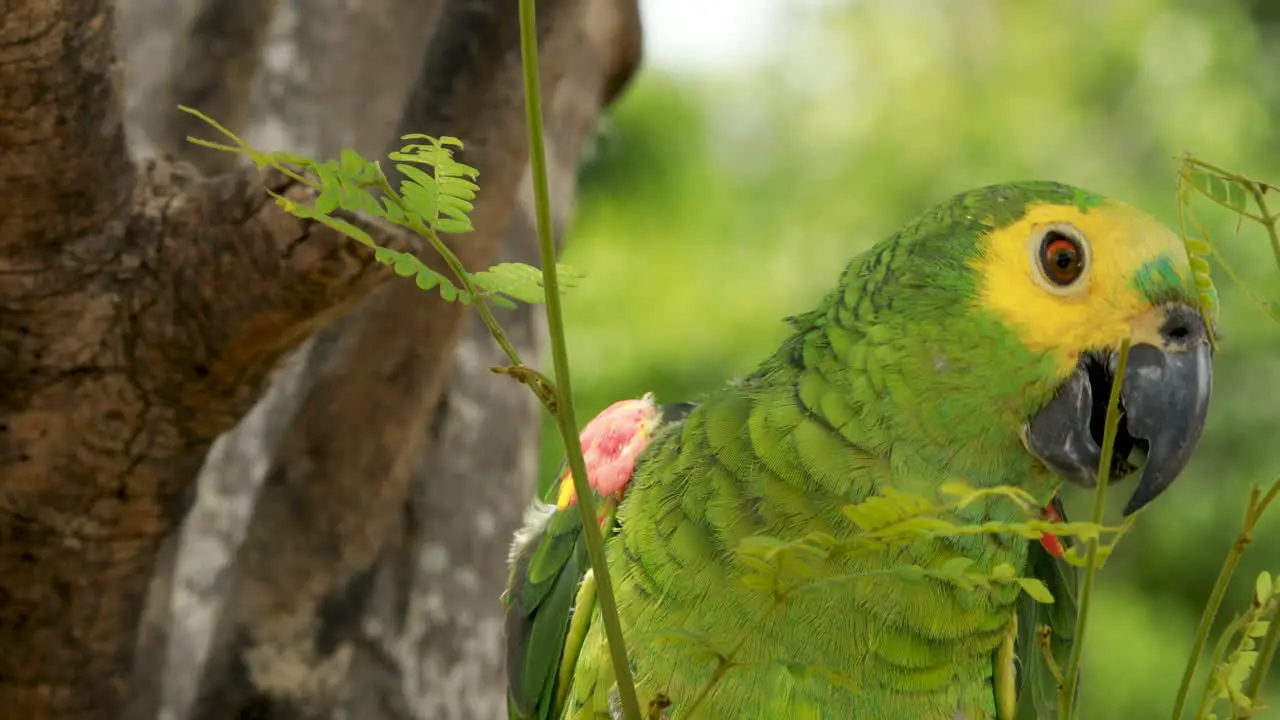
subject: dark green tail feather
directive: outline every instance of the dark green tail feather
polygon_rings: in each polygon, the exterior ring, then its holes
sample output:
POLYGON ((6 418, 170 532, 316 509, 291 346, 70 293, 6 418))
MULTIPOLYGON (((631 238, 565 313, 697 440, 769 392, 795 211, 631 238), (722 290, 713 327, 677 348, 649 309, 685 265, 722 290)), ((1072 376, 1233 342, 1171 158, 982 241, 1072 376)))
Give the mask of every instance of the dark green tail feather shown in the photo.
POLYGON ((512 708, 511 718, 549 720, 560 656, 563 651, 570 620, 573 600, 585 569, 586 553, 579 534, 548 538, 546 529, 528 543, 531 550, 515 561, 505 614, 506 656, 509 701, 512 708), (549 558, 556 560, 556 568, 543 567, 539 583, 530 582, 532 565, 549 558), (549 546, 568 544, 568 551, 544 554, 549 546))

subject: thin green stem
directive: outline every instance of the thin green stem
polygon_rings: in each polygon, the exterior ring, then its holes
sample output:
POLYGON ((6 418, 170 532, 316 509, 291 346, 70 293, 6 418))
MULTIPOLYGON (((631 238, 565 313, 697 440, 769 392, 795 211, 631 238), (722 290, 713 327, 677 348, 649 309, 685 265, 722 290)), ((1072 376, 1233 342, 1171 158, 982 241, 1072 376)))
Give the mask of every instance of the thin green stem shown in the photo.
MULTIPOLYGON (((1180 720, 1189 697, 1190 687, 1202 653, 1226 592, 1242 556, 1252 542, 1254 529, 1265 512, 1280 494, 1280 479, 1277 479, 1264 495, 1256 485, 1252 488, 1241 525, 1241 529, 1223 566, 1198 624, 1196 638, 1180 683, 1172 714, 1172 720, 1180 720)), ((1250 690, 1245 693, 1255 698, 1267 673, 1263 663, 1268 663, 1275 652, 1276 639, 1271 639, 1272 645, 1268 656, 1259 655, 1259 665, 1251 679, 1250 690)), ((1231 632, 1224 631, 1224 638, 1231 632)), ((1216 662, 1211 663, 1211 672, 1216 662)), ((1266 649, 1266 638, 1262 646, 1266 649)), ((1215 651, 1215 657, 1221 654, 1215 651)))
POLYGON ((194 116, 212 127, 223 135, 236 143, 235 147, 193 137, 187 135, 186 140, 193 144, 210 149, 242 155, 248 155, 259 168, 265 162, 292 179, 318 191, 321 187, 316 183, 308 179, 302 174, 287 167, 283 161, 277 161, 272 157, 280 154, 276 153, 268 155, 262 153, 250 146, 224 126, 198 110, 181 104, 177 106, 180 111, 194 116))
POLYGON ((1184 160, 1187 164, 1228 178, 1248 180, 1247 179, 1221 167, 1195 157, 1188 155, 1184 155, 1184 160))
POLYGON ((1193 185, 1197 193, 1211 202, 1241 217, 1263 225, 1267 224, 1266 220, 1261 216, 1233 206, 1213 196, 1193 185))
POLYGON ((1270 213, 1266 203, 1264 190, 1255 184, 1251 184, 1250 188, 1256 202, 1265 219, 1263 223, 1269 237, 1278 267, 1280 267, 1280 233, 1277 229, 1277 217, 1270 213))
POLYGON ((817 592, 823 592, 846 583, 872 578, 895 576, 900 576, 900 571, 897 567, 892 569, 873 570, 844 574, 808 582, 789 589, 787 595, 799 595, 817 592))
POLYGON ((693 718, 695 710, 702 704, 725 674, 736 665, 735 659, 748 639, 754 634, 781 602, 781 600, 765 608, 744 631, 727 656, 721 657, 713 675, 689 704, 681 713, 681 718, 693 718))
POLYGON ((1266 186, 1240 175, 1199 159, 1187 156, 1183 161, 1187 165, 1218 174, 1248 188, 1262 214, 1257 216, 1226 204, 1196 188, 1202 195, 1234 212, 1257 222, 1266 228, 1279 267, 1280 265, 1280 232, 1277 228, 1277 221, 1280 217, 1270 214, 1265 199, 1266 186))
POLYGON ((1194 717, 1198 720, 1205 717, 1212 704, 1214 696, 1213 691, 1217 684, 1214 676, 1227 653, 1232 639, 1236 633, 1242 631, 1248 614, 1242 614, 1234 619, 1223 632, 1215 646, 1214 651, 1210 659, 1210 676, 1206 682, 1194 717))
MULTIPOLYGON (((1085 568, 1081 588, 1073 641, 1064 676, 1064 686, 1059 698, 1060 720, 1072 720, 1079 678, 1079 671, 1097 566, 1099 538, 1092 538, 1087 543, 1085 568)), ((1105 502, 1119 420, 1119 401, 1127 366, 1130 343, 1126 338, 1119 349, 1118 361, 1108 402, 1098 475, 1091 521, 1096 525, 1101 525, 1105 511, 1105 502)))
MULTIPOLYGON (((513 366, 525 368, 518 350, 510 340, 492 312, 491 308, 481 292, 474 284, 470 275, 461 261, 433 230, 410 213, 406 212, 406 223, 409 228, 426 239, 433 249, 439 254, 473 302, 484 324, 513 366)), ((507 373, 529 386, 542 403, 554 414, 556 402, 553 389, 550 395, 537 381, 542 380, 544 385, 550 386, 536 371, 529 369, 530 378, 516 371, 507 373)), ((389 199, 404 208, 403 198, 392 188, 384 173, 380 171, 374 184, 389 199)))
MULTIPOLYGON (((1271 663, 1280 645, 1280 614, 1272 618, 1267 632, 1260 644, 1258 650, 1259 655, 1253 673, 1246 688, 1245 693, 1256 707, 1269 672, 1271 663)), ((1273 483, 1259 505, 1259 517, 1280 493, 1280 477, 1273 483)))
POLYGON ((731 662, 723 658, 721 658, 712 676, 697 695, 688 706, 688 712, 683 714, 682 717, 692 718, 694 710, 696 710, 709 695, 711 691, 718 683, 732 666, 731 662))
POLYGON ((439 253, 473 302, 485 325, 513 365, 523 365, 519 352, 511 342, 492 313, 488 303, 481 292, 474 284, 469 273, 460 260, 439 237, 436 233, 416 219, 410 219, 410 228, 424 236, 435 250, 439 253))
POLYGON ((1280 317, 1273 315, 1269 303, 1256 293, 1249 285, 1244 282, 1231 264, 1223 256, 1216 245, 1211 245, 1211 251, 1212 255, 1229 277, 1241 291, 1245 293, 1257 308, 1270 320, 1274 322, 1280 322, 1280 317))
POLYGON ((556 418, 564 444, 575 487, 587 548, 597 587, 597 594, 624 716, 628 720, 641 720, 642 716, 625 646, 602 536, 597 520, 593 494, 590 488, 576 423, 556 263, 556 251, 552 235, 546 155, 543 134, 536 28, 535 0, 519 0, 522 61, 535 211, 546 298, 546 307, 558 400, 556 418))
POLYGON ((1037 642, 1040 647, 1042 658, 1060 690, 1064 684, 1062 670, 1057 661, 1051 644, 1052 638, 1052 630, 1046 624, 1038 627, 1037 636, 1037 642))
POLYGON ((1179 720, 1182 716, 1189 695, 1190 687, 1212 627, 1215 621, 1222 602, 1242 556, 1252 540, 1252 527, 1258 492, 1254 487, 1246 509, 1241 531, 1234 542, 1231 550, 1221 569, 1210 596, 1199 621, 1195 639, 1176 696, 1171 720, 1179 720))
MULTIPOLYGON (((1257 215, 1241 208, 1236 207, 1227 202, 1213 196, 1207 192, 1192 184, 1197 193, 1217 205, 1241 217, 1249 219, 1260 224, 1266 225, 1267 221, 1263 216, 1257 215)), ((1233 182, 1237 182, 1237 184, 1247 184, 1251 189, 1253 184, 1244 179, 1238 181, 1231 177, 1233 182)))
POLYGON ((1267 632, 1258 647, 1258 658, 1254 669, 1244 693, 1251 700, 1251 707, 1257 707, 1261 692, 1269 672, 1271 663, 1280 645, 1280 616, 1275 616, 1270 621, 1267 632))

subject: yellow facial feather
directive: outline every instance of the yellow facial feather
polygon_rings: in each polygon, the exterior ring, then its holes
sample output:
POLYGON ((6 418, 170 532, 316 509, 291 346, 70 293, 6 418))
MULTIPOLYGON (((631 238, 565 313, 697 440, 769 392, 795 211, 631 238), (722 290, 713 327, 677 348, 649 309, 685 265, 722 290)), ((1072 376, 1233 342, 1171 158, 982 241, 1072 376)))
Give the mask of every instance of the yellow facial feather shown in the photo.
POLYGON ((1162 318, 1133 282, 1142 267, 1163 257, 1184 282, 1191 276, 1183 242, 1170 229, 1148 215, 1126 204, 1110 201, 1083 210, 1075 205, 1040 203, 1030 205, 1022 219, 992 232, 980 257, 973 264, 980 280, 979 303, 1018 331, 1027 349, 1055 356, 1064 375, 1074 367, 1081 352, 1118 346, 1124 338, 1159 344, 1157 334, 1162 318), (1086 265, 1081 278, 1069 287, 1056 287, 1044 277, 1039 264, 1040 240, 1048 229, 1066 229, 1072 237, 1082 238, 1086 249, 1086 265))

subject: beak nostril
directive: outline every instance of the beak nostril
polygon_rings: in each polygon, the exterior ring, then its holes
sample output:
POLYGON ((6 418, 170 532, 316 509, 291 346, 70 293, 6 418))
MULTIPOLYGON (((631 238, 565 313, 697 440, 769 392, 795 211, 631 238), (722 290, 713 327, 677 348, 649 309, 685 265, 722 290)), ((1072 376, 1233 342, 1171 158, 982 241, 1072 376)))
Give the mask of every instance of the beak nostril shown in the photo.
POLYGON ((1191 345, 1203 338, 1206 334, 1203 319, 1197 311, 1190 307, 1176 306, 1166 310, 1166 317, 1159 331, 1162 339, 1165 343, 1176 345, 1191 345))

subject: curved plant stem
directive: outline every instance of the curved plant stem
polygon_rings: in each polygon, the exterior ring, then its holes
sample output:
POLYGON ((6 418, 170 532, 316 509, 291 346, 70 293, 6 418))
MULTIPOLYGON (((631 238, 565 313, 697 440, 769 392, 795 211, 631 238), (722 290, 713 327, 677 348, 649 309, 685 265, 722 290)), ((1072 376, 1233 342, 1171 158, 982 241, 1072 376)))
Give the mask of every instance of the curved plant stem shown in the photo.
MULTIPOLYGON (((1086 552, 1086 563, 1081 588, 1073 642, 1064 673, 1064 684, 1059 697, 1059 720, 1072 720, 1079 678, 1079 670, 1097 565, 1099 538, 1088 540, 1086 552)), ((1117 365, 1108 401, 1100 463, 1091 520, 1096 525, 1101 525, 1105 509, 1105 502, 1119 420, 1119 400, 1127 365, 1130 343, 1126 338, 1121 344, 1117 365)))
POLYGON ((555 393, 549 381, 535 370, 524 365, 520 354, 497 320, 484 294, 478 289, 461 261, 435 231, 408 212, 403 197, 397 193, 379 166, 379 173, 376 181, 372 183, 390 200, 404 209, 408 227, 427 240, 429 245, 440 255, 472 302, 490 334, 514 367, 503 371, 530 388, 551 414, 557 414, 555 393))
POLYGON ((1277 228, 1277 217, 1271 214, 1266 203, 1264 190, 1255 184, 1250 184, 1250 190, 1264 218, 1263 224, 1268 234, 1278 267, 1280 265, 1280 232, 1277 228))
POLYGON ((1258 658, 1253 672, 1245 689, 1245 695, 1251 700, 1251 707, 1257 707, 1260 699, 1261 691, 1269 672, 1272 661, 1280 644, 1280 616, 1271 619, 1267 632, 1258 647, 1258 658))
POLYGON ((1214 700, 1214 691, 1219 687, 1214 676, 1230 648, 1232 638, 1239 632, 1244 631, 1247 615, 1242 614, 1234 619, 1223 632, 1215 645, 1213 654, 1210 659, 1210 677, 1207 679, 1194 717, 1198 720, 1207 716, 1214 700))
POLYGON ((587 548, 597 587, 598 598, 624 716, 628 720, 641 720, 640 707, 626 651, 603 543, 579 438, 573 402, 550 213, 546 155, 543 136, 536 29, 535 0, 519 0, 522 61, 529 141, 529 149, 537 225, 558 404, 555 416, 564 444, 577 496, 587 548))
MULTIPOLYGON (((427 239, 429 243, 442 258, 454 274, 462 288, 467 292, 488 330, 513 365, 523 365, 520 355, 494 316, 490 307, 480 290, 476 287, 461 261, 438 236, 435 232, 415 219, 410 219, 410 228, 427 239)), ((390 190, 387 184, 383 192, 390 190)))
POLYGON ((1261 224, 1267 232, 1278 267, 1280 264, 1280 230, 1277 226, 1280 216, 1274 215, 1269 211, 1265 198, 1269 186, 1252 180, 1242 175, 1228 171, 1220 167, 1194 157, 1185 157, 1183 161, 1186 165, 1214 173, 1235 183, 1246 189, 1254 200, 1261 214, 1257 215, 1227 204, 1207 193, 1200 191, 1201 195, 1232 212, 1261 224))
POLYGON ((712 676, 687 706, 681 716, 691 718, 694 712, 710 695, 719 682, 729 670, 736 666, 736 658, 752 635, 756 632, 771 613, 775 611, 782 600, 780 600, 765 608, 746 628, 727 656, 722 656, 712 676))
MULTIPOLYGON (((1217 579, 1199 622, 1195 639, 1176 696, 1171 719, 1177 720, 1181 718, 1189 696, 1190 688, 1202 653, 1222 602, 1241 558, 1253 539, 1253 530, 1261 511, 1270 504, 1270 499, 1260 497, 1260 491, 1254 486, 1246 508, 1241 531, 1235 540, 1217 579)), ((1280 485, 1280 481, 1268 492, 1268 498, 1273 498, 1280 485)))
POLYGON ((1237 567, 1238 563, 1251 539, 1247 533, 1243 532, 1236 539, 1228 556, 1222 567, 1209 599, 1202 613, 1197 629, 1196 636, 1177 693, 1171 717, 1175 720, 1181 718, 1200 658, 1228 587, 1237 567))
MULTIPOLYGON (((1269 673, 1271 662, 1275 655, 1280 644, 1280 615, 1273 618, 1264 637, 1258 646, 1258 658, 1253 673, 1245 690, 1245 694, 1252 702, 1252 706, 1256 708, 1264 684, 1269 673)), ((1280 478, 1277 478, 1258 504, 1259 510, 1254 522, 1280 494, 1280 478)))

